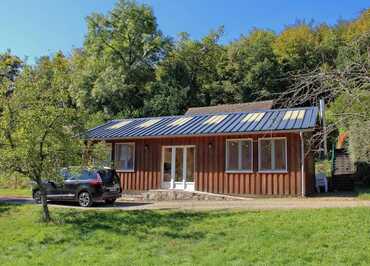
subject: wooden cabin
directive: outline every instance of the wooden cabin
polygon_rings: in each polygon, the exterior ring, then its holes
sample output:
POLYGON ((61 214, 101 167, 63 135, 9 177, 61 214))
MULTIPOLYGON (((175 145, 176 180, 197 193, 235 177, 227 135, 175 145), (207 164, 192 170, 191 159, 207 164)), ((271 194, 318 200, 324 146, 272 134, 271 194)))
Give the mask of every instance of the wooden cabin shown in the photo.
POLYGON ((313 106, 303 108, 251 110, 235 112, 193 112, 180 116, 152 117, 118 120, 113 120, 88 131, 88 139, 92 141, 105 141, 111 150, 112 161, 121 178, 121 184, 123 191, 141 191, 157 189, 175 189, 237 195, 296 196, 303 196, 313 192, 314 182, 314 162, 306 140, 311 136, 316 124, 318 109, 313 106))

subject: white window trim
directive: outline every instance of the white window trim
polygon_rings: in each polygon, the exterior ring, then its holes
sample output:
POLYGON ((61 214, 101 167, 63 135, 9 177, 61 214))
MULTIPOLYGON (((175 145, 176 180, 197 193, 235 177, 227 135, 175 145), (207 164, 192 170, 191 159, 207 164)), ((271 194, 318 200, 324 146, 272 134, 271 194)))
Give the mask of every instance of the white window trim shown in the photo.
POLYGON ((116 169, 117 172, 135 172, 136 154, 136 146, 134 142, 119 142, 115 143, 114 160, 114 165, 115 165, 117 157, 117 146, 119 145, 126 144, 133 145, 133 165, 132 169, 116 169))
POLYGON ((225 159, 225 173, 253 173, 253 169, 254 165, 253 166, 254 161, 253 156, 253 139, 251 138, 239 138, 237 139, 226 139, 225 146, 225 150, 226 154, 225 159), (228 170, 228 152, 229 154, 228 147, 228 142, 232 142, 230 141, 238 141, 238 167, 239 169, 242 163, 242 159, 240 145, 241 141, 250 141, 251 145, 250 155, 251 157, 251 169, 249 170, 228 170))
MULTIPOLYGON (((286 173, 288 172, 287 149, 287 138, 285 137, 271 137, 267 138, 259 138, 258 141, 258 172, 261 173, 286 173), (285 169, 281 169, 277 170, 271 169, 270 170, 266 169, 261 169, 261 140, 275 140, 277 139, 284 139, 285 141, 285 169)), ((272 169, 275 165, 275 155, 274 157, 275 151, 275 142, 272 142, 271 159, 271 161, 272 169)))

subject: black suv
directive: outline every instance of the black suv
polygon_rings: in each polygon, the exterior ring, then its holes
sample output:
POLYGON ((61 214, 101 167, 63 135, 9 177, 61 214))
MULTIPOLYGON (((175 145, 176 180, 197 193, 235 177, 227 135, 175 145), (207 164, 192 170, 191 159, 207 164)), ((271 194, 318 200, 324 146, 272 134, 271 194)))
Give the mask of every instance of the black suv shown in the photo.
MULTIPOLYGON (((119 182, 119 178, 115 170, 111 169, 102 169, 100 170, 83 170, 73 174, 66 171, 60 174, 64 177, 62 182, 48 181, 43 181, 46 186, 47 192, 47 199, 55 201, 73 201, 78 202, 81 207, 90 207, 95 201, 104 201, 108 204, 113 204, 117 198, 121 197, 121 190, 119 182)), ((41 195, 39 187, 36 184, 32 189, 33 198, 39 203, 41 202, 41 195)))

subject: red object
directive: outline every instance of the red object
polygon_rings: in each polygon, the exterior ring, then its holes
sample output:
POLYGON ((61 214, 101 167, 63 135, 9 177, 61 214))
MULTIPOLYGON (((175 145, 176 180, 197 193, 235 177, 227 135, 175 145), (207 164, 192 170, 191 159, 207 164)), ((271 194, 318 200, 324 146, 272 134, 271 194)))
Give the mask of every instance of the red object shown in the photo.
POLYGON ((96 175, 96 179, 90 181, 90 183, 91 185, 99 187, 100 186, 103 184, 102 180, 98 172, 96 175))
POLYGON ((337 149, 340 149, 344 147, 344 144, 348 136, 348 133, 346 132, 342 132, 344 133, 340 133, 338 137, 337 145, 337 149))

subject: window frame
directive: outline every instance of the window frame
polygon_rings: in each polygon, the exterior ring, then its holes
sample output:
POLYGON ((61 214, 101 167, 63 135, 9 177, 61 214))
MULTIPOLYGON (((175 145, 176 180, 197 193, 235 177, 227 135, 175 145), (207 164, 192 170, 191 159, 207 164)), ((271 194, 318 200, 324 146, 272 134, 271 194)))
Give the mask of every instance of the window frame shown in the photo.
POLYGON ((231 139, 226 139, 225 144, 225 173, 253 173, 254 165, 254 161, 253 154, 254 146, 253 139, 251 138, 239 138, 235 139, 229 138, 231 139), (229 170, 228 167, 228 159, 229 153, 228 146, 228 142, 232 142, 230 141, 237 141, 238 143, 238 168, 240 168, 242 163, 241 151, 240 146, 241 141, 250 141, 251 145, 250 155, 251 159, 251 170, 247 169, 229 170))
POLYGON ((113 160, 113 143, 109 142, 106 142, 105 144, 107 148, 109 151, 109 157, 107 158, 111 164, 113 160))
POLYGON ((115 148, 114 155, 114 164, 115 168, 117 167, 116 163, 118 155, 117 157, 117 153, 118 151, 117 146, 120 145, 132 145, 133 147, 133 165, 132 169, 116 169, 117 172, 135 172, 136 154, 136 147, 135 142, 118 142, 114 144, 115 148))
POLYGON ((287 137, 268 137, 264 138, 259 138, 258 141, 258 172, 261 173, 287 173, 288 171, 288 159, 287 161, 288 156, 287 141, 287 137), (264 140, 278 140, 276 139, 281 139, 285 140, 285 169, 274 169, 275 165, 275 141, 272 142, 271 151, 271 164, 272 168, 270 169, 261 169, 261 154, 262 156, 261 149, 261 141, 264 140))

